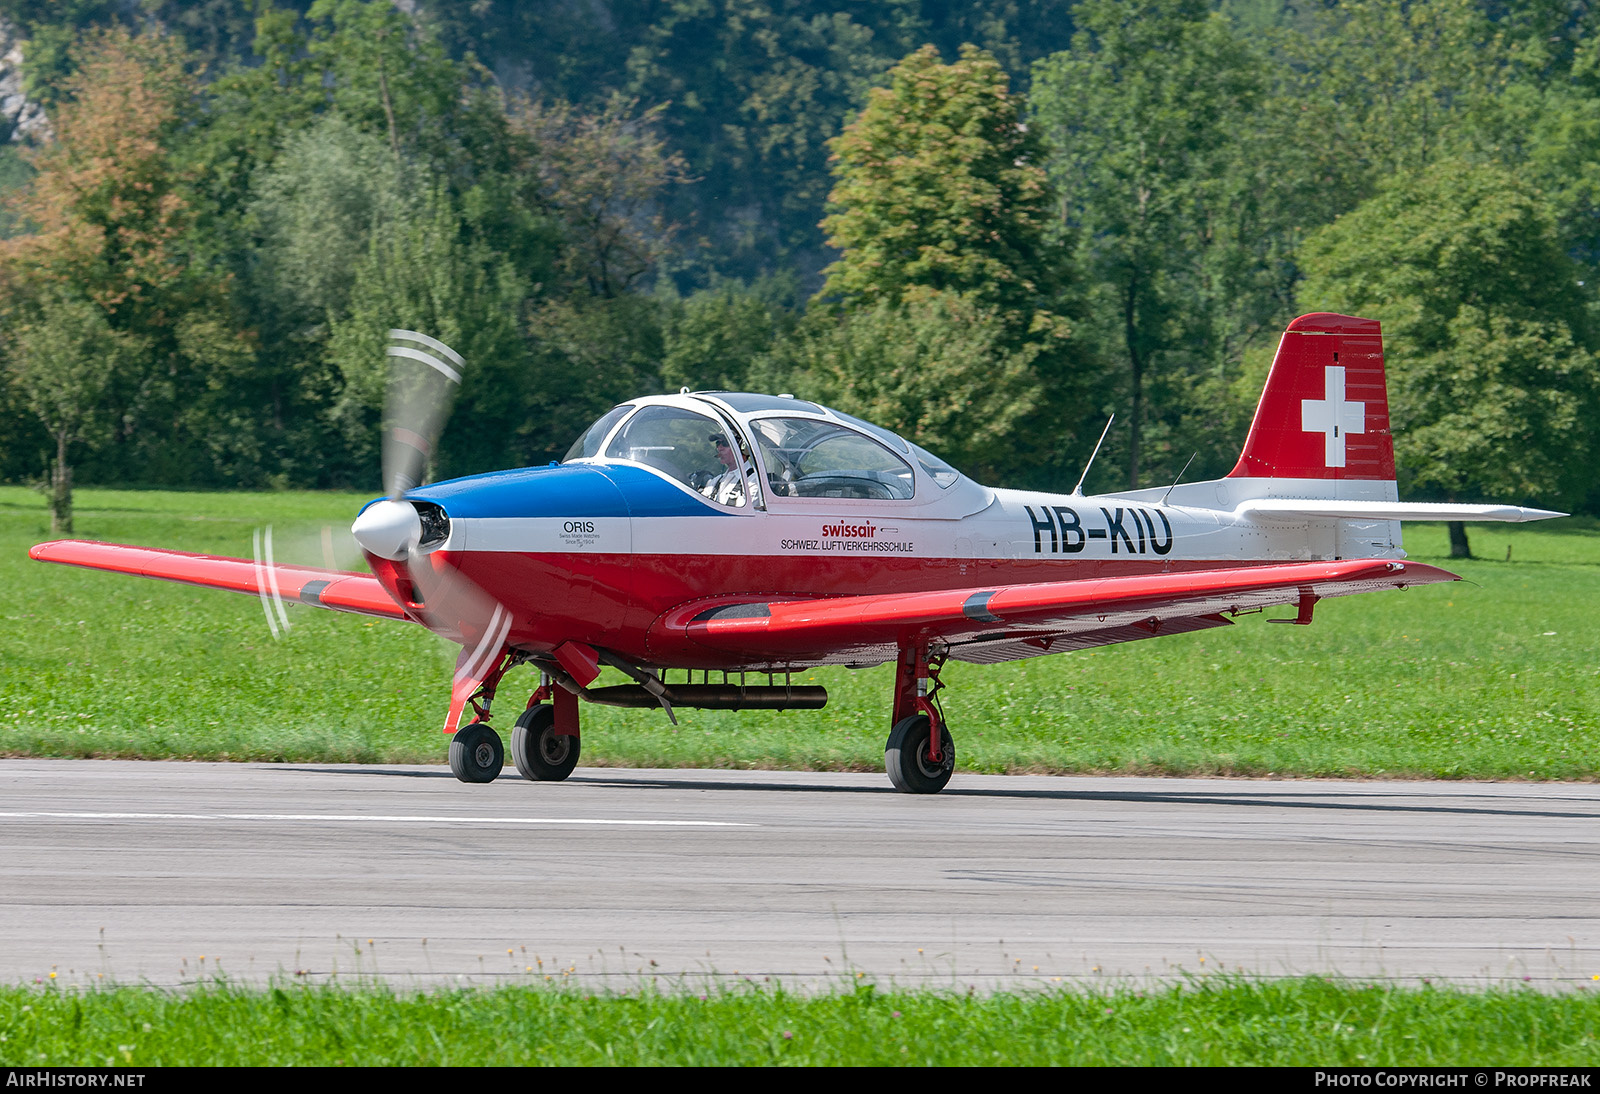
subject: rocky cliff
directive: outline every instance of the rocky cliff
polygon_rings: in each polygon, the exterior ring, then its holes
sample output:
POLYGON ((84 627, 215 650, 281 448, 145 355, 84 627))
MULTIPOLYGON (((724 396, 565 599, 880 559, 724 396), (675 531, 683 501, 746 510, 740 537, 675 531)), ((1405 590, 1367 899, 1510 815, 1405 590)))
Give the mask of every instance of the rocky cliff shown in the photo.
POLYGON ((49 121, 40 105, 28 100, 24 91, 22 79, 23 45, 14 28, 0 18, 0 142, 17 142, 29 139, 47 139, 50 134, 49 121))

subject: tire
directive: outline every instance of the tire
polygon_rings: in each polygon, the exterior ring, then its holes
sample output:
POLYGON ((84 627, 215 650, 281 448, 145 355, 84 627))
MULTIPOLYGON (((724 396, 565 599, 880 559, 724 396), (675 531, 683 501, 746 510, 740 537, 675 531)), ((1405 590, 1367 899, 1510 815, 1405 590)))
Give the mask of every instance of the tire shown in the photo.
POLYGON ((571 775, 578 761, 580 750, 580 738, 574 735, 560 735, 555 732, 553 705, 541 703, 527 709, 518 719, 512 733, 512 756, 517 769, 526 779, 538 781, 561 781, 571 775))
POLYGON ((946 728, 941 727, 941 762, 931 766, 926 756, 931 724, 927 714, 919 713, 904 718, 893 727, 886 744, 885 767, 893 785, 901 792, 919 794, 936 794, 947 785, 953 773, 955 755, 951 736, 946 728))
POLYGON ((473 722, 453 734, 449 747, 449 763, 452 773, 461 781, 469 783, 487 783, 493 781, 503 769, 504 753, 501 738, 492 728, 482 722, 473 722))

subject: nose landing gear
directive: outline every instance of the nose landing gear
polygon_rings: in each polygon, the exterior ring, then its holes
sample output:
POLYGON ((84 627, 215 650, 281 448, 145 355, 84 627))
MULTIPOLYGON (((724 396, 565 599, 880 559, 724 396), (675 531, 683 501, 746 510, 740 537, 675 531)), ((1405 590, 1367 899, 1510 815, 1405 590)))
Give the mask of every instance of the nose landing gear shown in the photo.
POLYGON ((503 769, 504 753, 501 737, 488 725, 480 721, 475 721, 454 733, 449 746, 449 763, 452 773, 461 781, 471 783, 486 783, 494 780, 503 769))

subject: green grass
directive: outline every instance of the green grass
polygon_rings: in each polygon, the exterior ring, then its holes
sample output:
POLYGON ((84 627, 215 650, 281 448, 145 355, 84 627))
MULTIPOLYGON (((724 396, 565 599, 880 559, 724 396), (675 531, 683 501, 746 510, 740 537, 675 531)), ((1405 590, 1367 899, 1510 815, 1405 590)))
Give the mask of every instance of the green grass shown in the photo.
MULTIPOLYGON (((1407 526, 1411 557, 1451 566, 1473 582, 1322 602, 1312 627, 1269 626, 1259 614, 1222 629, 998 666, 949 665, 944 700, 963 771, 1588 779, 1600 772, 1600 524, 1571 519, 1530 526, 1474 527, 1477 560, 1450 565, 1442 526, 1407 526)), ((258 602, 247 597, 28 561, 26 547, 49 536, 43 499, 21 487, 0 489, 0 719, 0 755, 441 763, 452 649, 419 628, 304 608, 285 641, 271 641, 258 602)), ((675 728, 658 712, 584 707, 585 764, 879 770, 891 679, 883 668, 808 673, 831 692, 829 708, 815 713, 685 712, 675 728)), ((275 525, 280 559, 316 562, 319 525, 346 526, 363 496, 318 494, 224 494, 83 490, 78 493, 77 536, 249 557, 252 530, 275 525)), ((521 669, 504 685, 498 721, 506 726, 535 680, 521 669)))
POLYGON ((1590 1066, 1600 1060, 1600 994, 1584 990, 1553 996, 1533 992, 1363 985, 1316 978, 1259 981, 1223 976, 1174 985, 980 995, 880 990, 869 984, 832 994, 802 995, 763 985, 590 995, 570 988, 526 987, 438 992, 282 984, 264 991, 217 984, 182 993, 130 988, 87 990, 0 988, 0 1066, 368 1065, 661 1064, 698 1065, 965 1065, 1002 1064, 1121 1065, 1590 1066))

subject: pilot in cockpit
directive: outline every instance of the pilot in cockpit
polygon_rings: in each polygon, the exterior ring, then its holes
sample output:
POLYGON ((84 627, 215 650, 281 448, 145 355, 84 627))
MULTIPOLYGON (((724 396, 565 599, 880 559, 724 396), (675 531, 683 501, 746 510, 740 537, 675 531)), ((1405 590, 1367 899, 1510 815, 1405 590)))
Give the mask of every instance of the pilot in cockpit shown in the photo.
POLYGON ((738 507, 744 505, 747 493, 746 478, 754 478, 757 471, 747 455, 742 461, 740 455, 730 444, 728 440, 722 433, 711 433, 708 438, 725 470, 705 483, 699 492, 721 504, 738 507), (741 462, 745 465, 741 471, 741 462))

